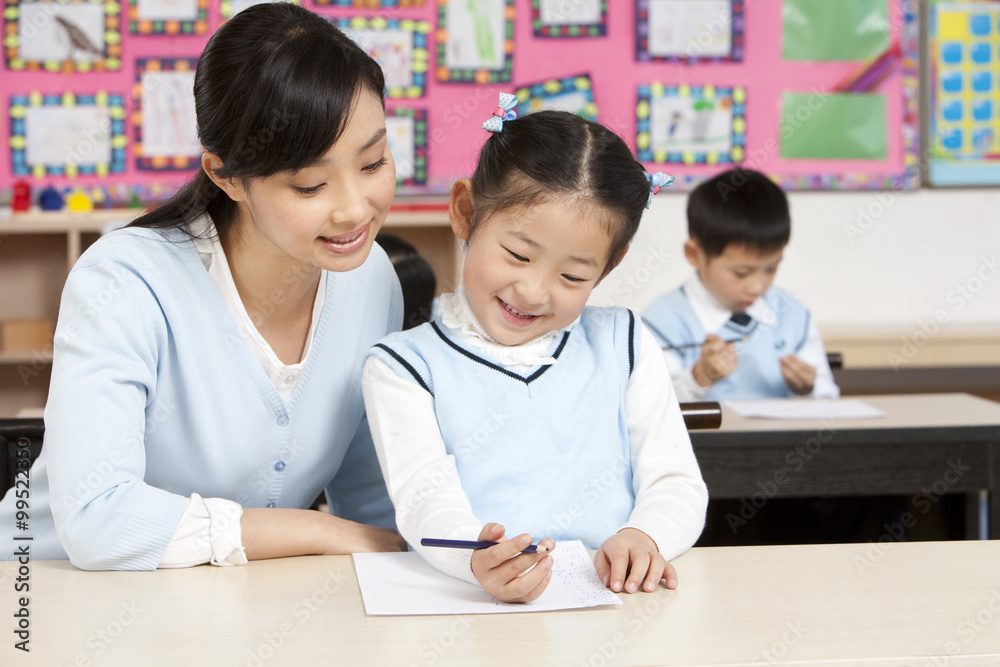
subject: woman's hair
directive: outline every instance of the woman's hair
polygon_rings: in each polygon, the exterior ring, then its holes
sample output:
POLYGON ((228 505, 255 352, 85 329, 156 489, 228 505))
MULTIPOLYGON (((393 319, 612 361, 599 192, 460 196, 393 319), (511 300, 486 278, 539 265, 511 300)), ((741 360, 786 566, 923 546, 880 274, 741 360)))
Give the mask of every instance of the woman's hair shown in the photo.
POLYGON ((550 200, 573 201, 583 209, 590 206, 602 208, 612 242, 604 273, 609 272, 613 262, 627 247, 636 232, 647 203, 650 190, 645 170, 622 139, 604 126, 565 111, 539 111, 511 121, 504 121, 500 132, 491 134, 481 149, 478 163, 472 179, 473 211, 470 234, 481 224, 497 213, 513 208, 525 208, 550 200))
MULTIPOLYGON (((267 3, 251 6, 230 19, 211 37, 197 64, 194 87, 198 134, 203 149, 219 156, 224 166, 214 172, 217 177, 238 179, 245 183, 281 172, 299 170, 319 160, 337 140, 346 126, 358 93, 368 91, 384 103, 384 77, 380 66, 331 22, 310 11, 290 3, 267 3)), ((237 205, 200 170, 195 177, 163 204, 130 224, 137 227, 184 228, 205 212, 209 213, 221 238, 227 235, 236 219, 237 205)))
POLYGON ((764 254, 779 250, 787 244, 790 238, 791 219, 787 197, 780 187, 764 174, 750 169, 733 168, 701 183, 690 194, 687 207, 689 237, 697 241, 709 258, 721 255, 729 245, 743 246, 753 251, 764 254))

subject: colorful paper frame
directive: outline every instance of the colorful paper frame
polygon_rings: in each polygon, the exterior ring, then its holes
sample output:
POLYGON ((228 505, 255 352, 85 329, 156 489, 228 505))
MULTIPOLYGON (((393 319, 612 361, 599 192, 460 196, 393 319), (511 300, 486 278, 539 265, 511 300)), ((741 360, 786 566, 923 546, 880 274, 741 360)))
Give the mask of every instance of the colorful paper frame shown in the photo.
POLYGON ((138 12, 138 0, 128 0, 129 33, 140 35, 201 35, 208 32, 208 12, 209 0, 197 0, 196 11, 196 16, 188 20, 156 20, 140 19, 138 12))
POLYGON ((197 58, 175 58, 173 59, 137 59, 136 64, 136 80, 133 95, 134 105, 132 113, 133 137, 133 154, 137 169, 147 171, 175 171, 193 169, 200 163, 200 154, 185 156, 144 156, 143 133, 142 125, 144 92, 142 86, 142 77, 146 72, 158 70, 166 72, 177 71, 194 71, 198 62, 197 58))
MULTIPOLYGON (((394 108, 386 110, 386 118, 407 118, 412 119, 412 128, 413 144, 412 148, 413 162, 413 175, 409 177, 397 177, 397 186, 421 186, 426 184, 427 180, 428 154, 427 109, 394 108)), ((397 164, 397 174, 400 168, 397 164)))
POLYGON ((1000 184, 1000 3, 954 1, 947 3, 936 2, 931 5, 929 13, 927 61, 929 70, 927 134, 929 153, 927 173, 929 183, 934 186, 979 186, 1000 184))
POLYGON ((649 49, 649 11, 650 3, 658 0, 636 0, 635 18, 636 60, 640 62, 679 62, 689 64, 697 63, 726 62, 741 62, 743 58, 745 35, 744 0, 731 0, 730 25, 731 42, 729 55, 723 56, 703 56, 695 54, 683 55, 663 55, 651 53, 649 49))
POLYGON ((555 108, 570 111, 585 118, 596 122, 598 118, 598 110, 594 101, 592 81, 588 73, 559 79, 551 79, 517 88, 515 93, 518 98, 518 113, 524 115, 548 108, 555 108), (584 103, 582 107, 578 105, 552 104, 554 100, 579 95, 583 97, 584 103))
POLYGON ((541 12, 541 4, 543 0, 531 0, 531 15, 533 32, 536 37, 544 37, 567 38, 605 36, 607 31, 607 21, 608 5, 607 0, 600 0, 600 20, 596 23, 543 23, 543 18, 541 12))
POLYGON ((316 5, 327 6, 348 7, 358 9, 372 9, 402 7, 418 7, 423 6, 425 0, 314 0, 316 5))
MULTIPOLYGON (((220 0, 219 6, 220 8, 220 14, 223 21, 227 20, 233 16, 233 6, 239 3, 232 0, 220 0)), ((301 0, 280 0, 282 1, 297 5, 301 5, 301 0)), ((259 4, 265 2, 271 2, 275 0, 259 0, 252 4, 259 4)))
MULTIPOLYGON (((745 113, 746 91, 741 87, 728 87, 673 85, 666 86, 656 82, 648 85, 640 85, 637 90, 637 105, 636 109, 637 127, 636 144, 639 160, 664 164, 727 164, 741 161, 745 155, 746 135, 746 118, 745 113), (699 112, 715 109, 716 103, 724 107, 728 106, 731 117, 728 151, 711 150, 697 151, 689 149, 677 150, 664 149, 654 145, 653 107, 658 101, 676 98, 682 105, 692 100, 691 106, 703 118, 710 117, 699 112)), ((668 129, 668 135, 673 134, 672 129, 668 129)), ((690 144, 701 139, 691 139, 690 144)))
MULTIPOLYGON (((893 174, 877 175, 861 172, 824 173, 791 175, 779 173, 771 174, 773 179, 786 190, 886 190, 899 191, 919 188, 921 180, 920 165, 919 80, 918 64, 919 44, 919 0, 902 0, 898 8, 901 14, 900 37, 901 58, 900 73, 903 94, 902 119, 896 131, 902 135, 902 171, 893 174)), ((890 121, 888 126, 892 132, 893 125, 890 121)), ((896 9, 890 5, 890 13, 896 9)))
POLYGON ((496 69, 474 68, 450 68, 445 64, 447 60, 448 36, 447 16, 449 0, 438 0, 437 63, 436 77, 438 81, 449 83, 467 83, 472 82, 480 84, 510 82, 512 78, 513 62, 514 19, 515 13, 514 0, 496 0, 504 5, 504 23, 503 66, 496 69))
POLYGON ((91 4, 102 5, 104 10, 104 57, 93 62, 69 60, 25 60, 20 55, 20 5, 31 4, 37 5, 48 4, 51 0, 6 0, 4 12, 5 25, 4 50, 7 68, 13 71, 28 71, 43 70, 68 74, 75 72, 112 71, 121 69, 121 26, 120 7, 117 0, 60 0, 52 5, 91 4))
POLYGON ((76 94, 69 92, 58 94, 44 95, 38 92, 33 92, 28 95, 15 95, 10 97, 9 115, 10 141, 12 172, 14 176, 33 176, 39 179, 49 176, 59 176, 71 178, 81 175, 105 176, 110 173, 121 173, 125 171, 125 149, 127 141, 125 134, 125 113, 123 95, 100 92, 92 94, 76 94), (46 106, 61 107, 107 106, 110 119, 109 140, 111 158, 110 163, 88 163, 77 165, 45 164, 28 165, 27 158, 26 119, 30 108, 46 106))
MULTIPOLYGON (((410 71, 411 83, 407 86, 392 85, 386 76, 386 92, 389 98, 419 98, 426 94, 427 76, 429 65, 429 55, 427 40, 432 28, 427 21, 404 19, 387 19, 383 17, 368 18, 362 17, 334 19, 338 26, 347 32, 351 31, 366 30, 374 32, 396 30, 412 34, 410 71)), ((378 62, 377 54, 369 53, 378 62)), ((361 45, 368 52, 368 49, 361 45)))

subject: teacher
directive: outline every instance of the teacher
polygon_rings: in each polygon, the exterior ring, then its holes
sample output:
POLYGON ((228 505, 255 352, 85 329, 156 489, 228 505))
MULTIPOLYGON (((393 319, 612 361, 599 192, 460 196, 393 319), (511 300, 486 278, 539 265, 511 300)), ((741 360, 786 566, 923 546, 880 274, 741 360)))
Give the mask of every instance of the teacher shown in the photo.
POLYGON ((395 168, 386 138, 382 69, 330 22, 299 6, 282 3, 251 6, 224 24, 211 38, 198 64, 194 86, 199 137, 204 149, 199 173, 162 206, 95 242, 76 263, 65 284, 57 326, 42 453, 30 470, 30 532, 16 531, 14 489, 0 503, 0 535, 6 534, 7 559, 28 543, 32 559, 66 559, 86 570, 142 570, 203 564, 238 565, 249 559, 404 549, 405 544, 392 528, 392 512, 370 438, 360 389, 362 356, 378 339, 402 325, 402 295, 393 268, 374 240, 387 215, 395 190, 395 168), (325 489, 332 513, 306 510, 325 489))

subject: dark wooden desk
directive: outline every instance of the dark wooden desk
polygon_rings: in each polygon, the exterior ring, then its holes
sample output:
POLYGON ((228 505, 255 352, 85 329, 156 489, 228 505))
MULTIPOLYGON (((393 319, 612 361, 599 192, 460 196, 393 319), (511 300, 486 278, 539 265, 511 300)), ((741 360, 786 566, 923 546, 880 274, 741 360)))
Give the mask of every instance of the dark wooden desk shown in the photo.
POLYGON ((866 396, 854 396, 887 413, 883 418, 851 420, 782 420, 742 418, 723 403, 723 419, 720 429, 689 433, 712 499, 748 498, 759 503, 773 497, 880 495, 903 495, 914 498, 916 508, 928 507, 946 493, 966 494, 978 502, 980 522, 987 522, 984 536, 974 520, 967 529, 968 537, 1000 538, 1000 404, 963 393, 866 396))

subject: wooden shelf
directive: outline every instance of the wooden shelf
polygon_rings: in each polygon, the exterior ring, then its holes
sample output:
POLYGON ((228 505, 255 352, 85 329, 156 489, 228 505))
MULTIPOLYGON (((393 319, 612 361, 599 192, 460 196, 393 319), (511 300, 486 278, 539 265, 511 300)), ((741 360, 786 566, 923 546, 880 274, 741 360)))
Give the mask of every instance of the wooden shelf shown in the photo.
POLYGON ((52 349, 41 349, 39 350, 11 351, 0 351, 0 364, 5 365, 32 364, 42 364, 47 365, 51 363, 53 353, 52 349))

